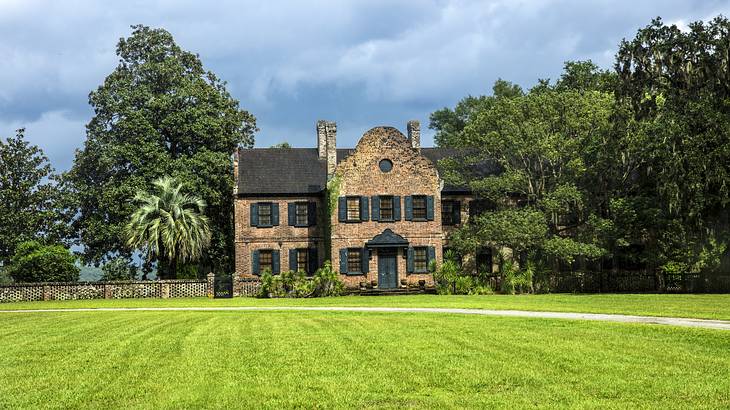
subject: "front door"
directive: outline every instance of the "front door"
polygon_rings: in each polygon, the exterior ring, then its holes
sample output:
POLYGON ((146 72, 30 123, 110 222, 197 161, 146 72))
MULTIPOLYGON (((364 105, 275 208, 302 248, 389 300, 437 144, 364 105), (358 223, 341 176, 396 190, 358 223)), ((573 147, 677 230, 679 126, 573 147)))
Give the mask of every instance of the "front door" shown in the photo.
POLYGON ((382 248, 378 250, 378 284, 379 288, 383 289, 396 288, 398 279, 397 274, 397 261, 396 257, 397 253, 396 249, 382 248))

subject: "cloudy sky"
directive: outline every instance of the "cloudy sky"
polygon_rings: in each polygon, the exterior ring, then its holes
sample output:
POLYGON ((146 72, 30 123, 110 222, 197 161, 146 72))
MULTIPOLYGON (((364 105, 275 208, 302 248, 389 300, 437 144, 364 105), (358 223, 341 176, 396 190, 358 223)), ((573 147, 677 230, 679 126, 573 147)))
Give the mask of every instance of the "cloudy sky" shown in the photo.
MULTIPOLYGON (((334 1, 205 1, 189 2, 168 0, 120 1, 65 1, 0 0, 0 137, 6 137, 25 126, 27 138, 44 149, 57 169, 66 170, 85 137, 84 127, 93 114, 86 98, 116 66, 115 46, 119 38, 130 34, 130 25, 139 23, 168 29, 183 48, 199 54, 205 66, 229 83, 229 90, 257 119, 261 130, 256 136, 256 146, 265 147, 284 141, 302 147, 315 145, 315 120, 326 119, 338 122, 338 146, 353 146, 362 133, 375 125, 392 125, 404 130, 407 119, 420 119, 426 129, 429 114, 436 109, 454 105, 461 97, 488 93, 495 79, 502 77, 529 88, 539 78, 557 78, 565 60, 589 59, 609 69, 619 40, 631 37, 655 16, 681 26, 698 19, 705 20, 719 14, 730 15, 730 1, 698 0, 588 0, 402 1, 398 0, 334 1)), ((424 145, 432 144, 432 132, 424 132, 424 145)))

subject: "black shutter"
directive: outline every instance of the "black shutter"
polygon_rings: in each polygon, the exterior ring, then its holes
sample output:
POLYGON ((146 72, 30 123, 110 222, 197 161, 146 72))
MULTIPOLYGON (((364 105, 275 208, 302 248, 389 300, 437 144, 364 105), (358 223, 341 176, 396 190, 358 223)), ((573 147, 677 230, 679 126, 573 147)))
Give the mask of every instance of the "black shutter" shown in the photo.
POLYGON ((288 255, 289 257, 289 269, 292 273, 297 271, 297 250, 295 249, 289 249, 288 255))
POLYGON ((343 222, 347 220, 347 209, 346 198, 344 197, 339 197, 338 200, 338 220, 339 222, 343 222))
POLYGON ((369 198, 366 196, 361 196, 360 199, 360 217, 361 221, 368 221, 369 219, 369 198))
POLYGON ((279 250, 272 250, 272 274, 276 275, 280 273, 280 254, 279 250))
POLYGON ((340 249, 339 253, 340 261, 339 266, 340 264, 340 272, 343 274, 347 274, 347 262, 348 252, 347 248, 343 248, 345 249, 340 249))
POLYGON ((308 266, 309 264, 308 270, 308 274, 312 275, 316 272, 319 267, 318 253, 318 249, 316 248, 309 248, 308 251, 308 266))
POLYGON ((457 225, 461 224, 461 201, 456 200, 458 201, 453 201, 452 210, 453 208, 453 221, 455 225, 457 225))
POLYGON ((271 214, 272 226, 278 226, 279 224, 279 204, 277 203, 272 203, 271 206, 271 214))
POLYGON ((371 200, 372 212, 372 216, 371 214, 372 221, 379 221, 380 219, 380 213, 379 204, 380 206, 379 196, 373 196, 371 200))
POLYGON ((250 224, 253 228, 258 226, 258 204, 253 202, 250 206, 250 224))
POLYGON ((368 248, 364 247, 363 249, 362 247, 361 262, 361 272, 364 273, 368 273, 369 271, 369 252, 368 248))
POLYGON ((317 206, 316 202, 308 202, 308 215, 307 213, 308 221, 308 225, 310 226, 314 226, 316 225, 317 215, 317 206))
POLYGON ((256 275, 260 275, 259 260, 259 252, 258 250, 254 250, 253 252, 252 250, 252 274, 256 275))
POLYGON ((401 219, 401 205, 400 196, 393 196, 393 212, 394 220, 396 221, 400 221, 401 219))
POLYGON ((427 196, 426 199, 426 219, 430 221, 434 220, 434 196, 427 196))
POLYGON ((296 226, 296 203, 292 202, 287 203, 288 215, 288 225, 291 226, 296 226))
POLYGON ((405 199, 405 220, 408 221, 412 221, 413 219, 413 213, 412 196, 406 196, 405 199))
POLYGON ((430 262, 436 259, 435 254, 435 248, 433 247, 428 247, 427 254, 428 258, 427 263, 427 269, 430 268, 430 262))
POLYGON ((413 273, 414 271, 414 254, 413 247, 408 247, 407 250, 407 273, 413 273))

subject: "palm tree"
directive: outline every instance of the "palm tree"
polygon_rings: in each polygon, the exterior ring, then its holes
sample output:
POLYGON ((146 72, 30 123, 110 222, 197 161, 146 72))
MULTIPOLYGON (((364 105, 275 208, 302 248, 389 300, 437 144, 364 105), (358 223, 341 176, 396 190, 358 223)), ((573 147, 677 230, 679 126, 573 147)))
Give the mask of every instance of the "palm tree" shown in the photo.
POLYGON ((182 184, 173 178, 166 176, 153 181, 153 192, 139 192, 133 200, 140 205, 134 213, 126 227, 127 244, 132 248, 146 251, 148 260, 157 259, 161 265, 166 262, 168 270, 167 274, 162 274, 161 277, 175 277, 178 264, 198 260, 210 242, 211 234, 208 219, 204 214, 206 204, 202 199, 181 192, 182 184))

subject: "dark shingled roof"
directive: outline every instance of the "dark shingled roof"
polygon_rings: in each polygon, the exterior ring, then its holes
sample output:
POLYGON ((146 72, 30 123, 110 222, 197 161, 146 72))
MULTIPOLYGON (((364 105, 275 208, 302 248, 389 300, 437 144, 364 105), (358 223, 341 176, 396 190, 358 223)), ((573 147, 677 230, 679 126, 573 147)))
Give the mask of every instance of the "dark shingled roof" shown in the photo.
POLYGON ((318 150, 314 148, 254 148, 254 149, 239 149, 239 171, 238 194, 318 194, 326 188, 326 161, 318 159, 318 150))
MULTIPOLYGON (((269 194, 319 194, 326 188, 326 161, 318 159, 318 152, 316 148, 254 148, 254 149, 239 149, 239 170, 238 193, 244 195, 269 194)), ((434 148, 421 148, 421 154, 430 160, 440 169, 438 161, 444 158, 461 155, 458 149, 434 148)), ((499 172, 499 167, 494 163, 483 163, 478 168, 477 176, 483 176, 499 172)), ((341 162, 356 150, 351 149, 337 149, 337 163, 341 162)), ((451 192, 469 192, 468 187, 463 187, 444 185, 444 191, 451 192)))

